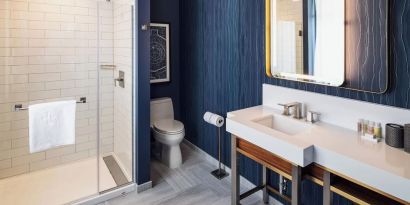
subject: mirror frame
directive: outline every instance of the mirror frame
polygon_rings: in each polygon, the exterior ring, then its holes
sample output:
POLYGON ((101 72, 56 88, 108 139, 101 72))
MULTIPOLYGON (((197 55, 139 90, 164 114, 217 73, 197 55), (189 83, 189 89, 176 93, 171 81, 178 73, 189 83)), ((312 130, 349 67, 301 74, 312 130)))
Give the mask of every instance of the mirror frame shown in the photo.
MULTIPOLYGON (((271 78, 301 82, 322 85, 327 86, 331 86, 348 90, 370 93, 377 94, 382 94, 386 92, 389 88, 390 83, 389 70, 390 70, 389 66, 392 56, 391 46, 389 41, 390 37, 390 13, 389 0, 385 0, 386 2, 386 50, 387 48, 386 57, 386 63, 385 67, 386 73, 385 72, 386 80, 386 84, 383 90, 379 92, 366 90, 355 88, 344 87, 346 79, 346 62, 344 67, 344 82, 339 85, 332 85, 331 83, 318 81, 312 78, 312 76, 300 74, 290 74, 287 76, 276 75, 272 75, 271 64, 271 24, 270 20, 271 14, 271 0, 265 0, 265 72, 267 76, 271 78)), ((345 14, 346 12, 346 6, 345 8, 345 14)))

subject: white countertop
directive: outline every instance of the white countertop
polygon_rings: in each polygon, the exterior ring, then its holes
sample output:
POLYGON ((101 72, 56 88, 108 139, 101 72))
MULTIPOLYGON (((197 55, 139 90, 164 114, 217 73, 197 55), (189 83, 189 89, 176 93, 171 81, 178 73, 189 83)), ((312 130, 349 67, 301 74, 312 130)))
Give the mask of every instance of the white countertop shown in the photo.
POLYGON ((273 115, 281 115, 280 111, 267 106, 262 105, 228 113, 227 124, 227 131, 283 158, 288 160, 293 163, 303 167, 308 165, 314 162, 367 185, 385 192, 396 197, 410 202, 410 154, 405 152, 401 149, 397 149, 389 146, 383 142, 377 143, 362 140, 356 131, 320 122, 312 124, 310 128, 300 133, 293 135, 287 135, 264 126, 255 122, 255 119, 261 118, 273 115))

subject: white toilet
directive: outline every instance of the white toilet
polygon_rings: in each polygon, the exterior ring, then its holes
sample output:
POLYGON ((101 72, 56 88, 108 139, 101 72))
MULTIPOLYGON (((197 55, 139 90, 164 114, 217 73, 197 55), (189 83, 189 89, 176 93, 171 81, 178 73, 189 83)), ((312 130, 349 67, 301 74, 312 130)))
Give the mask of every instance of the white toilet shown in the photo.
POLYGON ((174 115, 173 106, 171 98, 159 98, 157 99, 152 99, 150 107, 151 107, 151 126, 153 133, 155 139, 162 144, 161 156, 161 160, 164 164, 173 169, 179 167, 182 163, 182 156, 180 146, 180 144, 183 139, 185 135, 184 124, 174 119, 174 115))

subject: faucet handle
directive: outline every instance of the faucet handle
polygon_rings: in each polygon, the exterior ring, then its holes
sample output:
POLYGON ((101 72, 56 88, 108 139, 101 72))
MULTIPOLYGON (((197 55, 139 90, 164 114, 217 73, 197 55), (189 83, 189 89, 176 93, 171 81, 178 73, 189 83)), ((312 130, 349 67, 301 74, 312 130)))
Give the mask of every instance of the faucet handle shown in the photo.
POLYGON ((283 107, 283 110, 282 115, 289 116, 290 116, 290 107, 292 107, 286 104, 279 103, 278 105, 283 107))
POLYGON ((319 121, 319 116, 322 115, 318 112, 314 111, 309 111, 307 112, 307 116, 306 120, 309 122, 314 123, 319 121))

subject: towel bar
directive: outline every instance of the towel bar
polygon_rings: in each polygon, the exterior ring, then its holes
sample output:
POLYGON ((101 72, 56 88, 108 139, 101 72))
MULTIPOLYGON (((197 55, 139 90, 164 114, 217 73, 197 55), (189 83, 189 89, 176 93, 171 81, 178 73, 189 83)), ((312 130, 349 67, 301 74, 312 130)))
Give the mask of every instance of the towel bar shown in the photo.
MULTIPOLYGON (((24 110, 28 110, 30 108, 26 107, 23 107, 22 104, 15 104, 14 107, 14 111, 16 112, 24 110)), ((75 102, 79 104, 85 103, 87 102, 86 97, 81 97, 79 101, 75 102)))

